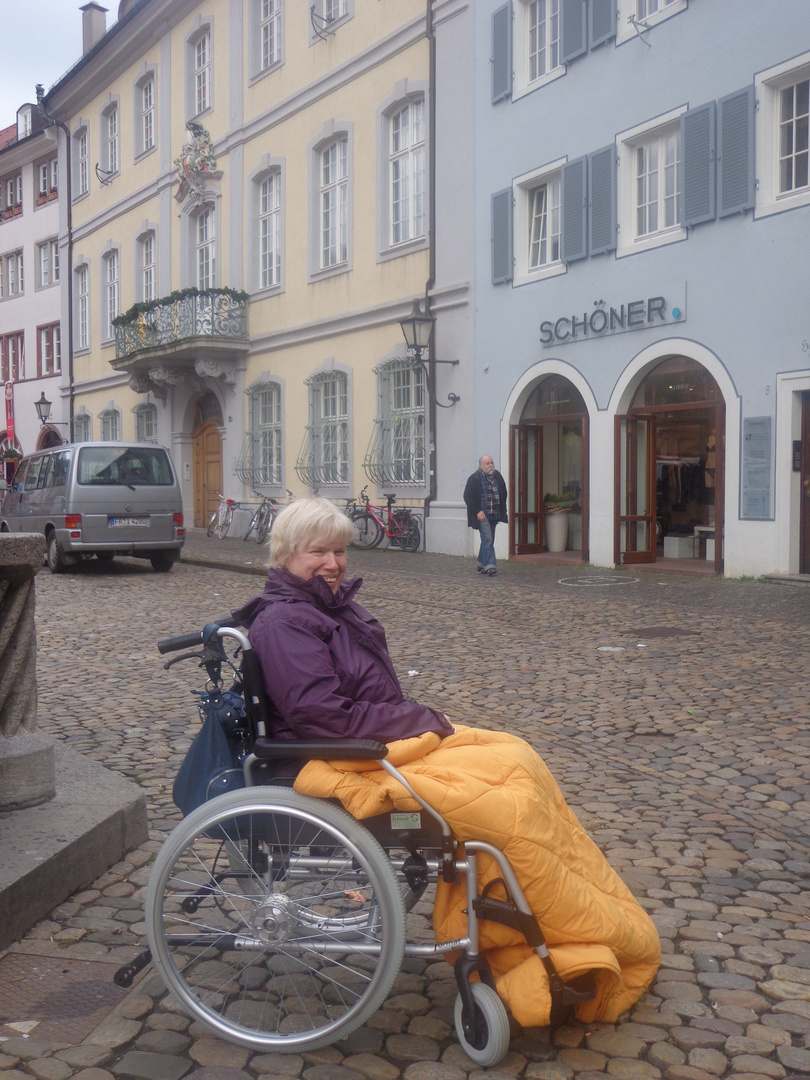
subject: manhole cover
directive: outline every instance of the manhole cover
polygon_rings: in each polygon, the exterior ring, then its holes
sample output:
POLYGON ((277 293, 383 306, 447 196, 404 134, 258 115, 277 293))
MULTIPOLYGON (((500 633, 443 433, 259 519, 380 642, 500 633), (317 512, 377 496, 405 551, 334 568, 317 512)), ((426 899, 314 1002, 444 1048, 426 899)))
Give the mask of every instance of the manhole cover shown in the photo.
POLYGON ((23 1030, 32 1037, 77 1043, 82 1041, 126 995, 126 991, 113 983, 112 978, 119 964, 106 963, 18 953, 11 953, 0 959, 0 1035, 10 1038, 19 1037, 23 1030))
POLYGON ((640 629, 621 631, 624 634, 638 638, 663 638, 679 636, 700 636, 700 632, 691 630, 669 627, 650 627, 640 629))

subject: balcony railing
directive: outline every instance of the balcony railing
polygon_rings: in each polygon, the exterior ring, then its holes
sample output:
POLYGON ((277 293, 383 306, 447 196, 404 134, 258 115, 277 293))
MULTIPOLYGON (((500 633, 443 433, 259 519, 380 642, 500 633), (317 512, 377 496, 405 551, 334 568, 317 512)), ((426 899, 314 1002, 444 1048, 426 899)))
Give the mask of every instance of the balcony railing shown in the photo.
POLYGON ((247 294, 228 289, 211 289, 202 291, 191 289, 151 302, 137 304, 129 311, 113 320, 117 360, 125 359, 136 354, 169 347, 200 338, 218 342, 241 341, 247 339, 247 294))

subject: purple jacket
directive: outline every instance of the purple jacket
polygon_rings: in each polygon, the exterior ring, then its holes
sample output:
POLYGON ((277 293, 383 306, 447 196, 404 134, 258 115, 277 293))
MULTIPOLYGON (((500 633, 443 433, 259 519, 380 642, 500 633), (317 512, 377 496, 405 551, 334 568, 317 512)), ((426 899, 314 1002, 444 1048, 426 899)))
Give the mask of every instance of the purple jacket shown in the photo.
POLYGON ((248 629, 248 637, 258 657, 272 708, 269 733, 277 739, 370 738, 385 742, 411 737, 430 731, 448 735, 454 729, 437 711, 405 699, 390 658, 382 625, 352 599, 362 584, 360 577, 341 585, 336 596, 320 576, 305 581, 283 569, 271 569, 263 593, 232 614, 248 629))

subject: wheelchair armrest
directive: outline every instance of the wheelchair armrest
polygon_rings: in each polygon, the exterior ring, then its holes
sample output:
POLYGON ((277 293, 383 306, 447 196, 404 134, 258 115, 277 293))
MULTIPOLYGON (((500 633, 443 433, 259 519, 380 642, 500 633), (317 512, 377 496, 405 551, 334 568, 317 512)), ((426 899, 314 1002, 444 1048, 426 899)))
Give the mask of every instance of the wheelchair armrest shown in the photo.
POLYGON ((324 739, 313 741, 300 741, 274 740, 267 738, 256 738, 253 747, 253 753, 258 760, 296 759, 313 760, 326 760, 345 759, 380 760, 387 755, 388 749, 385 744, 369 739, 324 739))

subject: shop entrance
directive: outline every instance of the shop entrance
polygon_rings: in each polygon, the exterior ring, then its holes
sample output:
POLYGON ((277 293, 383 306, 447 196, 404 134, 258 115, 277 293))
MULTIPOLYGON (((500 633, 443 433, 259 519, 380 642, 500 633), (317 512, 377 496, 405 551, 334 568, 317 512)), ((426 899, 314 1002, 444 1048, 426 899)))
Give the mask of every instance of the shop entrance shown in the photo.
POLYGON ((697 362, 683 357, 672 357, 657 365, 646 377, 635 394, 628 414, 616 417, 614 561, 624 564, 653 562, 657 559, 697 559, 712 562, 717 573, 723 572, 722 538, 725 419, 722 395, 710 373, 697 362))
POLYGON ((219 499, 216 493, 223 491, 222 444, 222 430, 223 422, 221 408, 215 395, 210 391, 202 395, 196 404, 192 434, 194 490, 194 527, 204 528, 217 508, 219 499))
POLYGON ((519 422, 510 428, 510 474, 513 480, 510 496, 510 554, 538 554, 544 551, 578 551, 583 561, 588 561, 588 413, 584 400, 574 385, 562 376, 552 374, 541 381, 528 399, 519 422))
POLYGON ((805 390, 802 394, 801 449, 801 497, 800 532, 800 564, 799 569, 801 574, 810 574, 810 392, 805 390))

